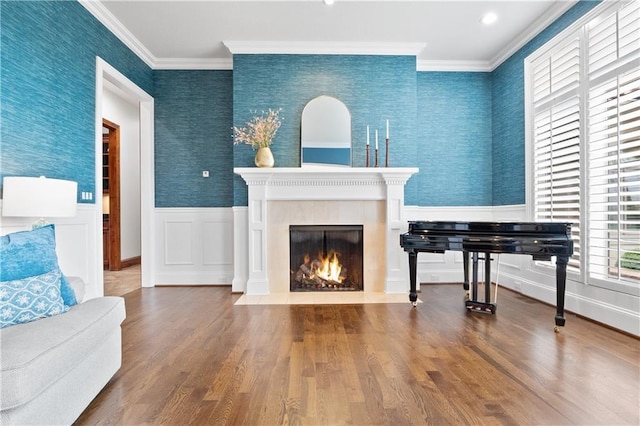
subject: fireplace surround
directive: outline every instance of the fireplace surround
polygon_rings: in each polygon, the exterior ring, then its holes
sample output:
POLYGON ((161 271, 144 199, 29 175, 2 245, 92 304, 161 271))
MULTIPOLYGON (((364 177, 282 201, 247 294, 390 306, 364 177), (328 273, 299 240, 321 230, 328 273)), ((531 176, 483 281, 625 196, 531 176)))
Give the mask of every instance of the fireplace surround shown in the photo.
POLYGON ((406 256, 399 244, 399 235, 406 230, 407 223, 404 219, 404 186, 410 177, 418 172, 418 168, 364 168, 307 167, 303 168, 235 168, 234 172, 244 179, 248 187, 247 223, 234 224, 234 252, 239 255, 246 252, 246 262, 234 261, 234 287, 242 289, 246 295, 261 295, 289 292, 289 226, 293 224, 305 225, 330 224, 363 224, 363 279, 365 292, 407 293, 409 288, 406 256))

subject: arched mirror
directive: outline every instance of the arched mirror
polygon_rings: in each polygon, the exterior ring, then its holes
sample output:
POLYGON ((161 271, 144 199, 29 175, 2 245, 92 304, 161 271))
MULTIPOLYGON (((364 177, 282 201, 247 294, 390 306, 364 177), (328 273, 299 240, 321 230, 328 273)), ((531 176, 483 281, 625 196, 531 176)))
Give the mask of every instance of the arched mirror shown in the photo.
POLYGON ((306 105, 302 112, 301 133, 301 166, 317 165, 334 166, 351 166, 351 115, 345 104, 334 97, 323 95, 315 98, 306 105))

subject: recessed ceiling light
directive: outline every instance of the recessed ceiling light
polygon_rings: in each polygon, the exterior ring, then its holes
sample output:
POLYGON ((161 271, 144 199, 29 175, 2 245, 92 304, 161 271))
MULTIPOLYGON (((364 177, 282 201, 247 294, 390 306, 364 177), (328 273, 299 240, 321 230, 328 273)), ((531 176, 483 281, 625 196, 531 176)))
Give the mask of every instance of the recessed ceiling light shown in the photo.
POLYGON ((481 21, 484 25, 490 25, 496 22, 498 18, 498 16, 493 12, 488 12, 482 16, 481 21))
POLYGON ((330 5, 334 4, 334 0, 323 0, 323 1, 326 5, 330 5))

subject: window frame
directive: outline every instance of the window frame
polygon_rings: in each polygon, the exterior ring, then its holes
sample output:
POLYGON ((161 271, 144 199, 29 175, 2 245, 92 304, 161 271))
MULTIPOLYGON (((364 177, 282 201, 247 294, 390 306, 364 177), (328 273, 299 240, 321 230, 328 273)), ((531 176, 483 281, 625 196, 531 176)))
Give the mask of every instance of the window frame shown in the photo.
MULTIPOLYGON (((605 18, 623 7, 627 2, 603 2, 526 57, 524 61, 524 83, 525 95, 524 99, 525 127, 525 203, 527 219, 534 220, 536 208, 535 199, 535 133, 536 105, 552 102, 555 106, 554 98, 566 100, 571 92, 576 92, 579 99, 580 141, 580 180, 579 187, 580 195, 579 208, 580 264, 578 269, 572 268, 567 269, 567 279, 584 284, 607 289, 635 296, 640 296, 640 282, 636 284, 619 280, 615 281, 590 276, 589 265, 589 191, 588 186, 589 144, 589 118, 588 103, 590 90, 614 74, 618 74, 617 69, 615 73, 610 70, 604 70, 594 77, 585 72, 588 68, 588 56, 582 53, 587 51, 588 42, 587 33, 587 25, 600 17, 605 18), (552 95, 542 96, 534 107, 534 86, 533 65, 541 59, 563 49, 569 40, 575 37, 579 37, 580 53, 580 74, 578 87, 568 87, 560 91, 556 96, 552 95)), ((556 266, 549 262, 532 262, 532 270, 548 275, 554 275, 556 266)), ((632 68, 633 61, 629 61, 620 67, 627 71, 632 68)))

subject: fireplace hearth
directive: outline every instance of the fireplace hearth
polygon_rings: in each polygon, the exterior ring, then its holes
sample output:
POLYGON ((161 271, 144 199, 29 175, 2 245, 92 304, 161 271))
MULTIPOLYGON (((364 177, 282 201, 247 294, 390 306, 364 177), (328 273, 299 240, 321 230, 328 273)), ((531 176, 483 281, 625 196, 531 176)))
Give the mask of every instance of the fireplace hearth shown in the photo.
POLYGON ((363 225, 290 225, 289 230, 290 252, 290 291, 363 291, 363 225))

